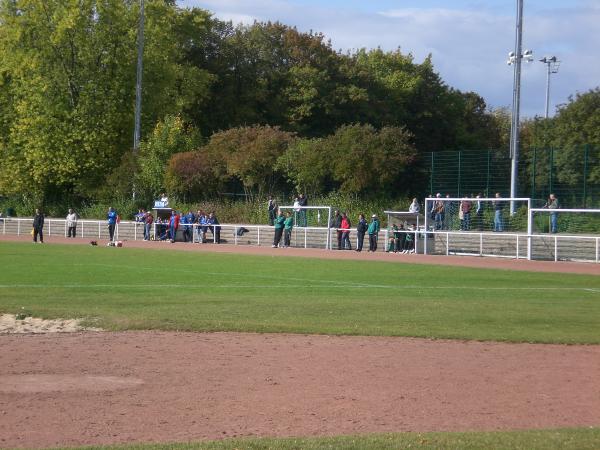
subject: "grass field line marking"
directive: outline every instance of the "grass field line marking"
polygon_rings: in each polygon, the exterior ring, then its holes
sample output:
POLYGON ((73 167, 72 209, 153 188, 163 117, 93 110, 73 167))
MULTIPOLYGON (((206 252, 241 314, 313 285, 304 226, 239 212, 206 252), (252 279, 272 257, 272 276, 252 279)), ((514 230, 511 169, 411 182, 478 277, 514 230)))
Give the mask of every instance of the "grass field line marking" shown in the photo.
MULTIPOLYGON (((223 289, 250 289, 254 288, 261 289, 301 288, 306 289, 311 287, 305 284, 289 284, 267 285, 262 286, 242 284, 177 284, 173 283, 163 284, 130 284, 104 283, 102 284, 54 284, 50 285, 40 284, 0 284, 0 289, 20 288, 27 289, 52 289, 67 288, 71 289, 100 288, 126 288, 131 289, 174 288, 223 289)), ((600 289, 576 287, 516 287, 512 286, 500 287, 462 286, 461 289, 483 291, 582 291, 596 294, 600 294, 600 289)), ((363 284, 347 283, 342 285, 332 286, 318 286, 318 288, 336 288, 343 287, 357 289, 381 289, 404 290, 446 290, 455 288, 458 286, 435 286, 397 285, 385 285, 363 284)))
MULTIPOLYGON (((295 277, 269 275, 249 274, 240 273, 235 275, 240 277, 261 279, 293 281, 313 283, 332 284, 347 285, 348 283, 344 281, 328 280, 318 280, 295 277)), ((137 270, 160 271, 161 267, 154 266, 150 267, 118 265, 97 263, 75 263, 74 266, 93 266, 115 268, 120 268, 137 270)), ((210 272, 202 271, 203 275, 222 276, 231 277, 231 272, 210 272)), ((178 269, 177 273, 187 273, 198 274, 199 269, 192 270, 188 269, 178 269)))

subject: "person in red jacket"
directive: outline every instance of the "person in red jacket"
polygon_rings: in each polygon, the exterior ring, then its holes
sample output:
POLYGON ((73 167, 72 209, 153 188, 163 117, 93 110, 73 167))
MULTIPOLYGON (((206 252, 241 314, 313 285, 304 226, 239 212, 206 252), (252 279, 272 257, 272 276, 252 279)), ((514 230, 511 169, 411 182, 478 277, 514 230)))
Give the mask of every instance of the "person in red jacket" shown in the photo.
POLYGON ((169 223, 170 237, 170 242, 173 243, 175 242, 176 234, 178 227, 180 219, 179 215, 173 210, 171 216, 169 223))
POLYGON ((351 225, 350 221, 345 212, 342 215, 341 225, 342 233, 342 248, 345 250, 352 250, 351 246, 350 237, 349 238, 350 233, 351 225))

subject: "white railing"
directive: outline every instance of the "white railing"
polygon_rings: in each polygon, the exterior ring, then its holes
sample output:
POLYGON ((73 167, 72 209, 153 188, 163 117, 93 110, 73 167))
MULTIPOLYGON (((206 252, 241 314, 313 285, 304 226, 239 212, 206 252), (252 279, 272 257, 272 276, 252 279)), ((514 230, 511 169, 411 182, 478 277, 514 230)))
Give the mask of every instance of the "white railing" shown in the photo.
MULTIPOLYGON (((535 240, 546 241, 551 241, 553 246, 551 254, 554 261, 558 261, 562 259, 578 260, 577 256, 573 257, 573 252, 562 251, 565 256, 561 257, 560 242, 565 243, 571 241, 593 243, 593 257, 581 261, 593 261, 600 264, 600 236, 544 234, 511 233, 503 232, 472 232, 450 231, 423 231, 418 234, 425 236, 441 236, 445 237, 445 254, 467 255, 524 259, 534 260, 533 245, 535 240), (499 238, 510 241, 514 240, 513 251, 499 254, 503 252, 485 252, 485 246, 499 245, 506 244, 505 242, 498 243, 499 238), (478 251, 472 251, 470 243, 464 244, 464 238, 473 237, 478 243, 478 251), (458 244, 453 249, 450 237, 461 237, 463 248, 458 244), (526 243, 526 249, 523 253, 520 248, 522 243, 526 243)), ((580 251, 586 248, 580 246, 580 251)))
MULTIPOLYGON (((577 259, 576 252, 561 249, 561 245, 574 240, 579 249, 594 256, 583 260, 600 263, 600 236, 581 235, 539 234, 496 232, 430 231, 422 230, 416 231, 402 230, 406 233, 415 234, 414 247, 416 253, 423 252, 430 244, 437 247, 436 237, 445 238, 442 253, 448 255, 452 254, 486 256, 525 259, 535 259, 532 248, 534 241, 550 242, 552 248, 548 249, 556 262, 562 259, 577 259), (464 239, 470 237, 477 243, 475 251, 471 242, 464 245, 464 239), (501 246, 504 251, 486 251, 486 247, 501 246), (451 245, 452 238, 463 240, 463 249, 459 243, 451 245), (507 240, 512 250, 506 251, 507 240), (586 246, 580 243, 593 243, 593 250, 591 245, 586 246), (521 250, 522 244, 526 244, 526 251, 521 250), (432 239, 424 236, 433 236, 434 242, 428 242, 432 239)), ((214 225, 180 224, 180 228, 193 226, 192 241, 198 242, 198 231, 205 227, 211 234, 212 241, 217 242, 217 227, 222 237, 224 232, 231 232, 233 237, 226 236, 227 242, 236 245, 267 245, 272 243, 274 227, 267 225, 215 224, 214 225), (246 228, 251 235, 238 236, 238 230, 246 228)), ((325 227, 294 227, 293 232, 294 247, 333 249, 333 239, 338 230, 325 227)), ((108 239, 107 221, 89 220, 77 220, 77 239, 104 238, 108 239)), ((32 228, 33 218, 0 218, 2 234, 13 234, 20 235, 29 234, 32 228)), ((115 239, 119 240, 119 231, 125 239, 142 240, 144 223, 132 221, 121 221, 115 228, 115 239)), ((65 219, 46 218, 45 229, 47 236, 67 236, 68 229, 65 219)), ((378 251, 386 251, 389 239, 394 231, 385 229, 379 232, 378 236, 384 238, 383 245, 378 245, 378 251)), ((156 222, 153 226, 153 239, 156 238, 156 222)), ((368 234, 365 234, 365 245, 368 245, 368 234)))

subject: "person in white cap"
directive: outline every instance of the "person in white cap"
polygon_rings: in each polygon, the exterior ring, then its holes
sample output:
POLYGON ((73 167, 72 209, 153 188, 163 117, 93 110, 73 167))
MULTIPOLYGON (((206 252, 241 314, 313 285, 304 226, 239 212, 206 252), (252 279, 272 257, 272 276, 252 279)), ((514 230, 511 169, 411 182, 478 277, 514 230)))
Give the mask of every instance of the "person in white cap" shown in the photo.
POLYGON ((374 253, 377 249, 377 244, 378 234, 380 230, 380 224, 377 215, 373 213, 372 218, 367 231, 369 235, 369 251, 374 253))

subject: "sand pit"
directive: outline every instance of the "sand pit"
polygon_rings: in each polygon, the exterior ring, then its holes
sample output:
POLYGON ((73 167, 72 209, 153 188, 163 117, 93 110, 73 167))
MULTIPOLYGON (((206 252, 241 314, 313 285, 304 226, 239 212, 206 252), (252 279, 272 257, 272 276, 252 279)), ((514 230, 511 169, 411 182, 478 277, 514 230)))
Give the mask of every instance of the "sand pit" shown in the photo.
POLYGON ((82 319, 59 319, 49 320, 27 316, 22 319, 16 315, 10 314, 0 315, 0 334, 19 333, 69 333, 83 331, 101 331, 101 329, 85 327, 81 325, 82 319))

